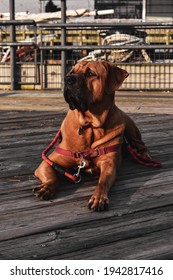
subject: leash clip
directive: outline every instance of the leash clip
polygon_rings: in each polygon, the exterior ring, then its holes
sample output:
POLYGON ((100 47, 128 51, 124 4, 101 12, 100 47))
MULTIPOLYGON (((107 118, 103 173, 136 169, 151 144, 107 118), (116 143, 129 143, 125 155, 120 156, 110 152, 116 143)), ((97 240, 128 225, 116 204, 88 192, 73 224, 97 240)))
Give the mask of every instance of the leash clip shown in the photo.
POLYGON ((80 173, 81 169, 85 168, 86 164, 86 161, 82 160, 81 159, 80 165, 79 163, 78 168, 77 173, 76 173, 73 175, 79 179, 75 181, 75 183, 79 183, 81 181, 81 177, 80 173))

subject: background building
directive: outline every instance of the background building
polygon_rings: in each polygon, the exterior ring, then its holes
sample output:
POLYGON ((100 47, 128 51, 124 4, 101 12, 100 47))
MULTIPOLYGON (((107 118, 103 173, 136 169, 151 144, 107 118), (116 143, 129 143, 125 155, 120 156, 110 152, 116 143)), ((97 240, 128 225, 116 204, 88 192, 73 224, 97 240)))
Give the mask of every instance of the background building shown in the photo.
POLYGON ((111 15, 97 16, 97 18, 104 18, 133 19, 154 20, 172 20, 173 18, 173 0, 164 0, 166 1, 160 0, 112 0, 95 0, 95 4, 94 6, 96 10, 99 10, 114 9, 114 14, 111 15))

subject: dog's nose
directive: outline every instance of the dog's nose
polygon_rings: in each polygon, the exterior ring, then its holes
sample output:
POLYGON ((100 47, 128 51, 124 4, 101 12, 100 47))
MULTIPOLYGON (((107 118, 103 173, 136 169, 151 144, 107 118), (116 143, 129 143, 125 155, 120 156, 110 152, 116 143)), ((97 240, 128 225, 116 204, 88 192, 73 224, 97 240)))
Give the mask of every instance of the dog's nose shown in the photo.
POLYGON ((71 76, 66 76, 65 79, 65 84, 68 85, 73 85, 76 81, 76 77, 73 75, 69 75, 71 76))

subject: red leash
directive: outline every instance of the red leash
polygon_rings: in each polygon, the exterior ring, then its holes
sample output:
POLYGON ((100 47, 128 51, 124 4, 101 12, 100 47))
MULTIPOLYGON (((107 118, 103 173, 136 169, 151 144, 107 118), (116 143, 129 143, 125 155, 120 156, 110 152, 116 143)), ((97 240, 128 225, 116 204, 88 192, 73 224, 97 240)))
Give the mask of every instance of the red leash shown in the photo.
POLYGON ((46 161, 48 164, 52 166, 53 163, 46 155, 56 143, 58 140, 61 134, 61 131, 59 130, 52 141, 49 145, 42 153, 42 159, 46 161))
POLYGON ((161 163, 150 158, 151 157, 144 156, 131 147, 131 146, 125 137, 124 136, 124 140, 126 144, 127 148, 128 151, 135 161, 140 164, 146 166, 155 168, 156 167, 160 167, 158 168, 162 167, 162 164, 161 163))

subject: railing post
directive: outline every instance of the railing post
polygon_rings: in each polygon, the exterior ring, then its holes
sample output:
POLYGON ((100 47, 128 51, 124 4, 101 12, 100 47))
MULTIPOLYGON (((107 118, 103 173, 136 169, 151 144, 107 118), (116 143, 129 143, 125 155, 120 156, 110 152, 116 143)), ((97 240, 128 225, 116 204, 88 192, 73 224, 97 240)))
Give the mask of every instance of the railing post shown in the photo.
MULTIPOLYGON (((67 51, 63 50, 61 52, 61 70, 62 68, 61 83, 63 89, 64 86, 64 81, 66 73, 66 52, 67 51)), ((61 23, 66 23, 66 0, 61 0, 61 23)), ((66 27, 61 27, 61 46, 66 46, 66 27)))
POLYGON ((143 0, 142 3, 142 19, 144 23, 146 20, 146 0, 143 0))
MULTIPOLYGON (((10 49, 10 56, 11 74, 11 90, 15 90, 17 88, 16 77, 16 48, 15 46, 11 46, 10 49)), ((15 0, 9 0, 10 18, 10 20, 15 20, 15 0)), ((11 42, 15 42, 16 40, 15 29, 16 31, 15 25, 11 25, 10 28, 10 38, 11 42)))

